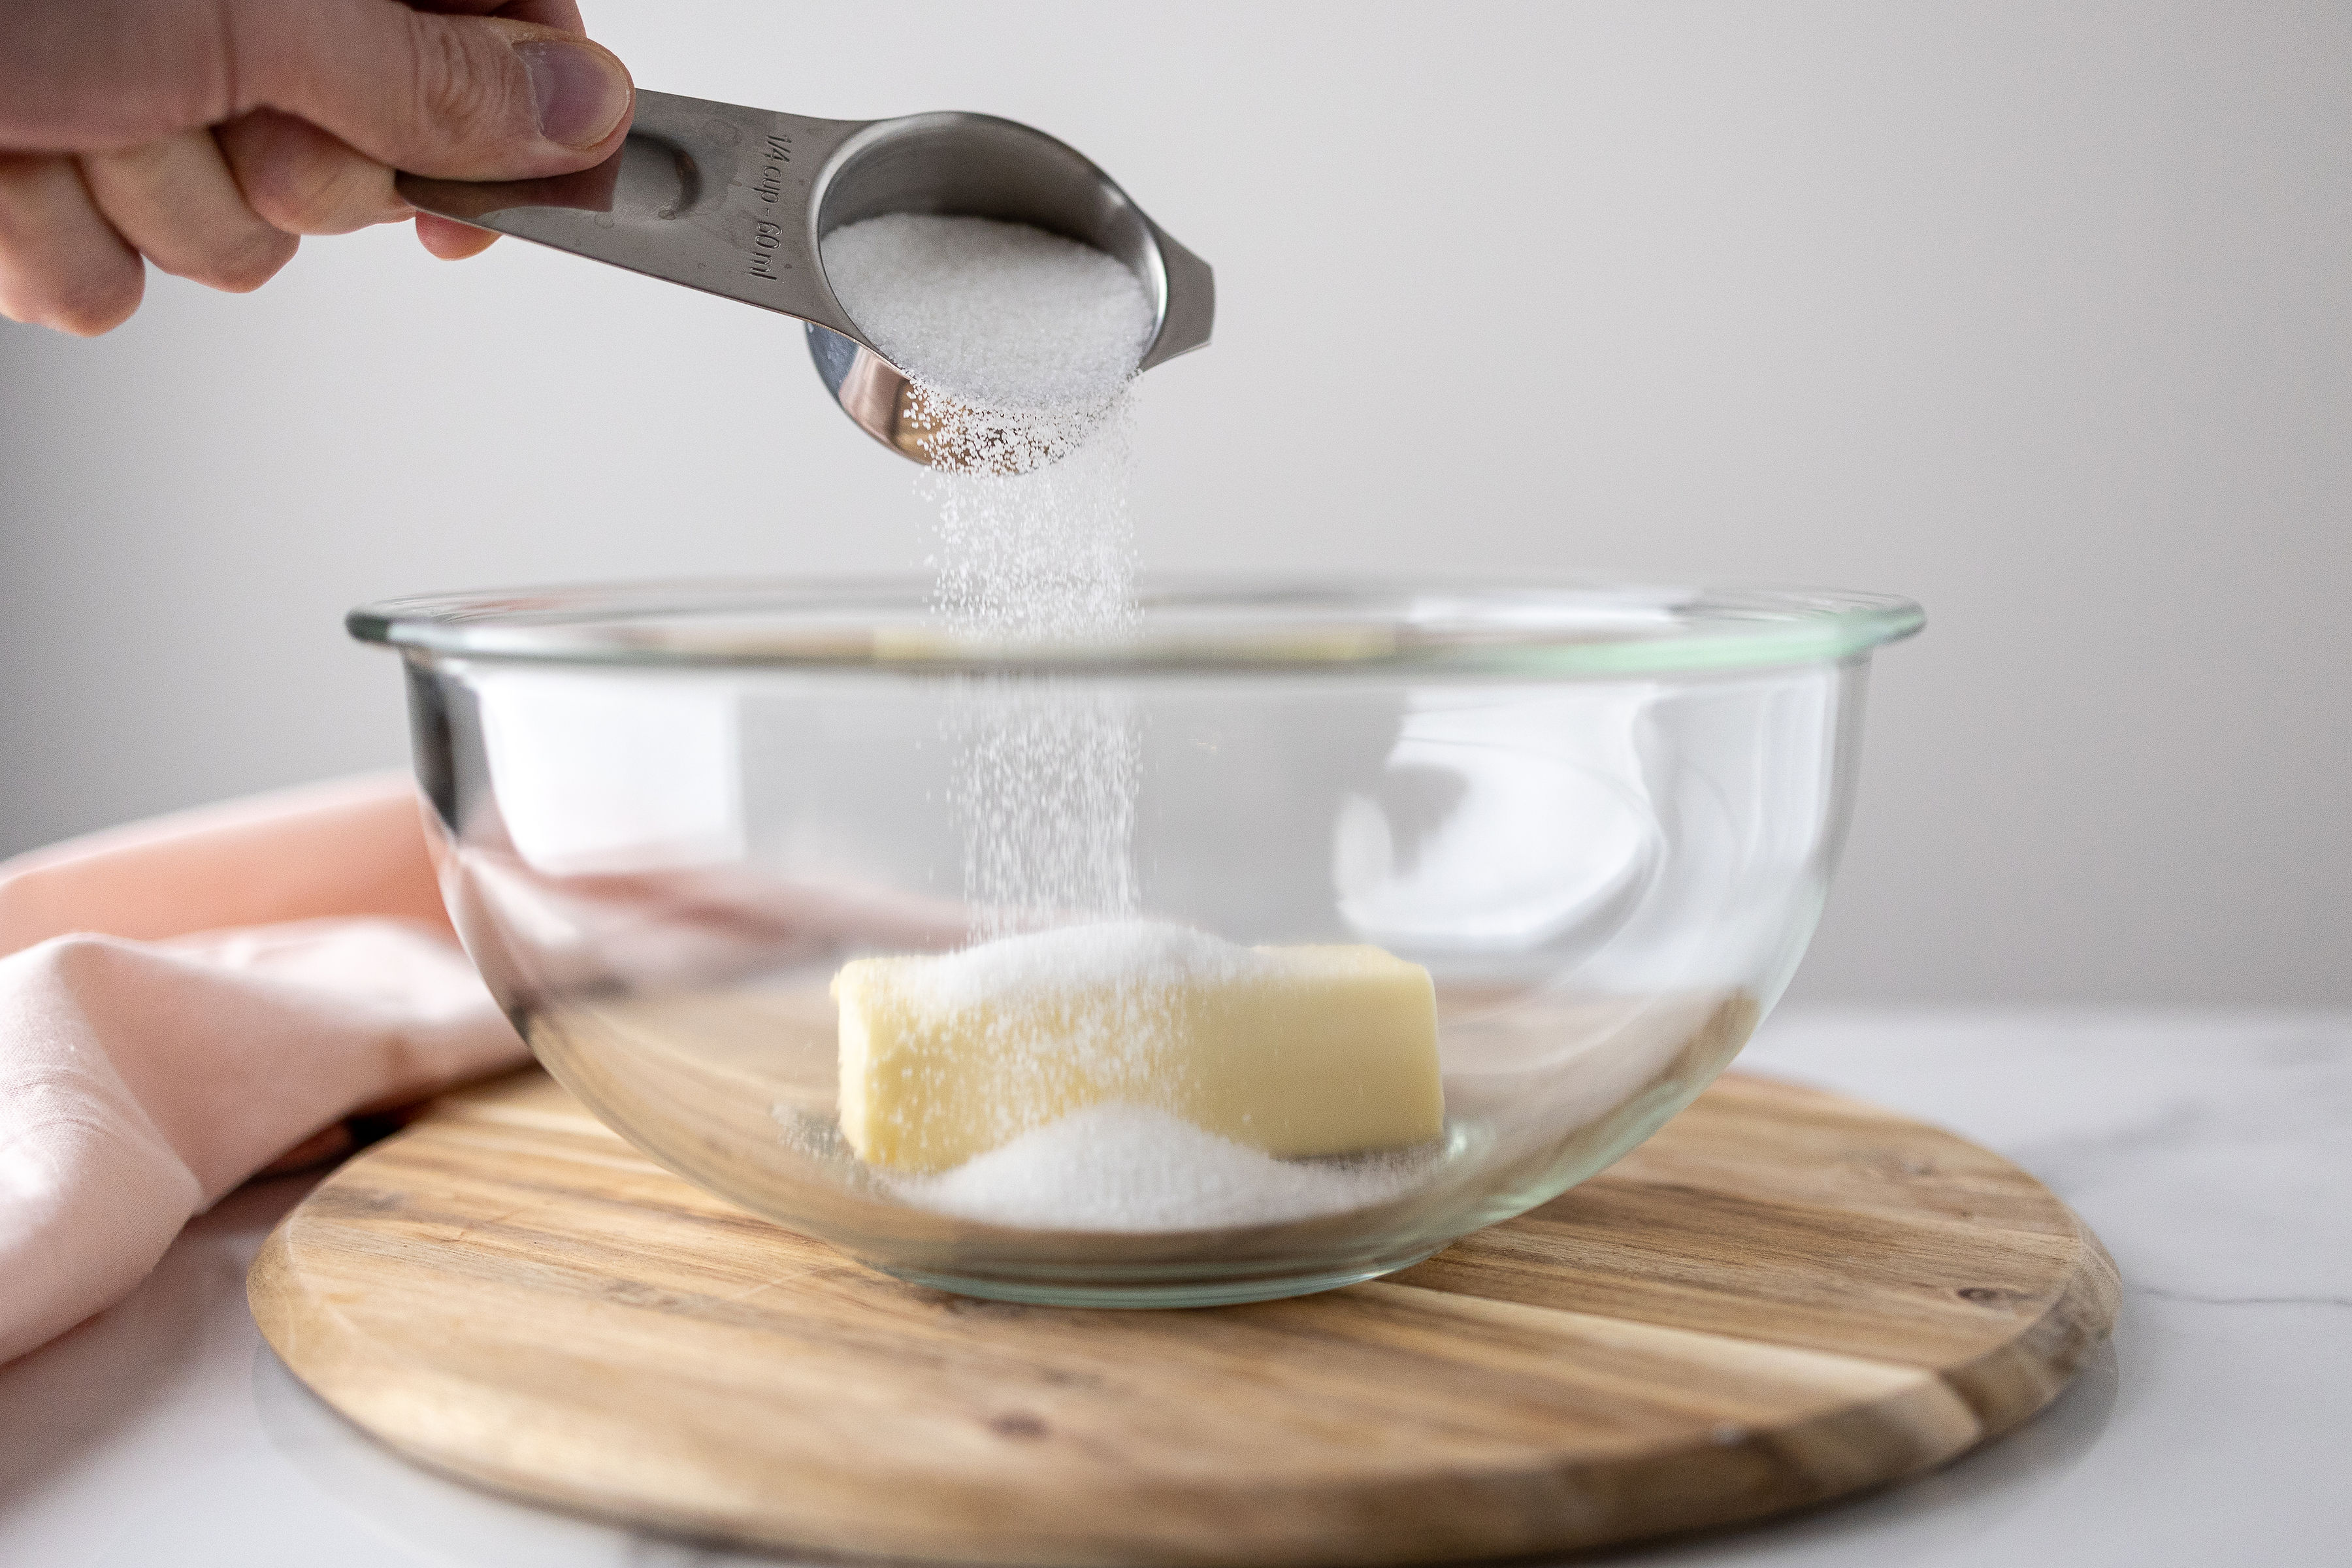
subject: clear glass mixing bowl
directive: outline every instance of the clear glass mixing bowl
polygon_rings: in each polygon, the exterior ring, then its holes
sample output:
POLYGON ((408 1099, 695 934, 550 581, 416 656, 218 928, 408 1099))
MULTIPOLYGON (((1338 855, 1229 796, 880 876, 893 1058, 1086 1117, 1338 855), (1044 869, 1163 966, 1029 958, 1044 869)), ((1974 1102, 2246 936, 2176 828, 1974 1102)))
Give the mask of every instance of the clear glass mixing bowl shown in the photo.
MULTIPOLYGON (((919 582, 650 584, 410 598, 354 612, 353 634, 404 653, 415 751, 451 915, 486 980, 549 1070, 621 1135, 686 1178, 893 1275, 971 1295, 1076 1304, 1191 1305, 1293 1295, 1382 1274, 1549 1198, 1621 1157, 1692 1099, 1736 1054, 1788 982, 1815 926, 1850 808, 1869 653, 1922 626, 1914 604, 1858 594, 1558 584, 1496 586, 1148 584, 1132 630, 1072 646, 988 642, 941 622, 919 582), (1319 1039, 1255 1036, 1246 1058, 1172 1056, 1099 1097, 1184 1106, 1179 1082, 1242 1097, 1208 1164, 1114 1121, 1041 1165, 903 1169, 863 1160, 843 1123, 844 1029, 829 986, 845 962, 1141 919, 1243 946, 1370 946, 1427 972, 1443 1120, 1409 1146, 1285 1153, 1244 1147, 1249 1126, 1383 1109, 1396 1051, 1335 1012, 1319 1039)), ((902 1089, 987 1099, 1001 1139, 1022 1133, 1021 1107, 1047 1104, 1016 1053, 902 1089)))

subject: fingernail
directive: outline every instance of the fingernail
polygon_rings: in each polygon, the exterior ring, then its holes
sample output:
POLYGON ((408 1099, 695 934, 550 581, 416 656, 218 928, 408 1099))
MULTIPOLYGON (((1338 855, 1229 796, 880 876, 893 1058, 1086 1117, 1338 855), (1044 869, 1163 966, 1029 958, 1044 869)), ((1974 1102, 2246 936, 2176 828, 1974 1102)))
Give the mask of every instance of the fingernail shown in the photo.
POLYGON ((571 147, 590 147, 604 139, 627 111, 631 101, 630 80, 608 54, 589 45, 539 39, 514 46, 527 68, 534 98, 540 132, 547 139, 571 147))

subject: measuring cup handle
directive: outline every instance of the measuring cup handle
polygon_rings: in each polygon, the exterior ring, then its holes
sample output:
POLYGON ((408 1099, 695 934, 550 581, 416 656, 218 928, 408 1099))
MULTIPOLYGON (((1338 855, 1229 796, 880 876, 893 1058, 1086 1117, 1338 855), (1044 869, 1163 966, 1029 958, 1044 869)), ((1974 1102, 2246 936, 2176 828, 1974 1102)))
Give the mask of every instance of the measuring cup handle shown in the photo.
POLYGON ((823 172, 835 153, 869 122, 817 120, 640 89, 631 131, 617 152, 596 167, 569 175, 510 182, 453 182, 402 174, 394 181, 401 196, 418 209, 808 321, 864 342, 827 286, 817 251, 813 206, 823 172))

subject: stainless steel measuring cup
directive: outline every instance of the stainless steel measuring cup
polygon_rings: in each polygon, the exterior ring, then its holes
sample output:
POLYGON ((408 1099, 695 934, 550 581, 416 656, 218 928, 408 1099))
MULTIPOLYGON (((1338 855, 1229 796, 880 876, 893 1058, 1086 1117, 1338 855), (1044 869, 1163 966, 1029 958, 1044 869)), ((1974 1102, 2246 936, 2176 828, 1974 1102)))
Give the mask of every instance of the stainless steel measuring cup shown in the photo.
POLYGON ((971 215, 1022 223, 1086 243, 1121 261, 1142 283, 1156 310, 1154 333, 1139 363, 1144 370, 1209 342, 1213 311, 1213 269, 1165 233, 1100 169, 1061 142, 1018 122, 967 112, 936 112, 869 121, 820 120, 640 89, 632 129, 620 149, 597 167, 569 175, 502 183, 454 182, 400 174, 398 192, 415 208, 802 319, 820 377, 850 418, 885 445, 918 461, 933 461, 928 424, 912 406, 908 379, 868 342, 829 288, 818 249, 824 234, 863 219, 893 212, 971 215))

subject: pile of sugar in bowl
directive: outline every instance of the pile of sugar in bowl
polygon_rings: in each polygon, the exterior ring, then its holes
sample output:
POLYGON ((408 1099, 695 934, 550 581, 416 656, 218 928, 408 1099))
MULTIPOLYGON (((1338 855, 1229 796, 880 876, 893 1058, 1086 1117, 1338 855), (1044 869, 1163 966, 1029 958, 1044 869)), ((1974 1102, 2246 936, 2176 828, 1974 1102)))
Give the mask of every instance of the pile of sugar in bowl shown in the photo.
POLYGON ((932 1178, 897 1182, 898 1195, 919 1207, 987 1224, 1036 1229, 1148 1233, 1278 1224, 1355 1210, 1398 1197, 1423 1180, 1434 1161, 1420 1151, 1329 1163, 1286 1161, 1222 1138, 1157 1108, 1111 1100, 1084 1108, 932 1178))

